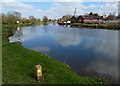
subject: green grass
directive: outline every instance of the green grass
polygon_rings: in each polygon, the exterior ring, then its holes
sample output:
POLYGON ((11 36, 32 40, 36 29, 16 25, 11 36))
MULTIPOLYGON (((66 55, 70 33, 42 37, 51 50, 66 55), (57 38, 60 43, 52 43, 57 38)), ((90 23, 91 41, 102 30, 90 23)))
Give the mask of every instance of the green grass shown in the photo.
POLYGON ((43 84, 86 84, 90 83, 92 84, 99 83, 98 81, 92 78, 85 77, 81 77, 76 74, 64 64, 53 59, 49 57, 35 51, 31 50, 25 49, 18 43, 8 43, 4 45, 3 46, 3 66, 2 64, 3 70, 3 82, 11 84, 11 83, 18 84, 22 84, 26 83, 27 84, 32 83, 36 83, 35 78, 35 65, 39 64, 42 65, 43 69, 43 76, 40 83, 43 84))
POLYGON ((8 31, 9 31, 9 29, 5 30, 7 29, 3 28, 4 29, 2 34, 3 36, 3 41, 2 39, 3 44, 2 47, 2 56, 3 54, 2 61, 2 70, 3 74, 2 78, 3 84, 100 84, 100 81, 97 79, 89 77, 83 77, 78 75, 74 72, 65 64, 57 61, 45 55, 38 52, 32 50, 26 49, 18 42, 12 43, 8 43, 7 38, 8 35, 10 35, 8 31), (40 82, 36 82, 35 77, 35 65, 36 65, 39 64, 42 66, 43 70, 43 75, 41 79, 40 78, 40 82))

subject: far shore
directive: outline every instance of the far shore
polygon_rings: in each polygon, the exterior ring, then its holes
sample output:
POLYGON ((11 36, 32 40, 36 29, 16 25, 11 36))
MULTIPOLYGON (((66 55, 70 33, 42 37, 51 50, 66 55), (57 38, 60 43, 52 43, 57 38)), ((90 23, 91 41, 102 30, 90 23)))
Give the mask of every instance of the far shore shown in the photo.
POLYGON ((76 27, 80 28, 84 27, 91 28, 104 29, 118 30, 120 30, 120 26, 119 23, 111 23, 97 24, 93 24, 79 23, 73 23, 72 22, 71 27, 76 27))

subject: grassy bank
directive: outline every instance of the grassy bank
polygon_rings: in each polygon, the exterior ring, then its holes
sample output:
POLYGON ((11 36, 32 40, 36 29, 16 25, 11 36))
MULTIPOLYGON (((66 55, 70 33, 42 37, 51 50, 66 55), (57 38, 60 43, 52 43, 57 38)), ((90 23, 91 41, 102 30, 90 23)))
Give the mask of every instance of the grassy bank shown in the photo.
POLYGON ((87 27, 92 28, 103 29, 107 29, 120 30, 120 25, 117 23, 111 23, 97 24, 92 24, 78 23, 74 23, 70 25, 73 27, 87 27))
POLYGON ((3 80, 3 84, 100 84, 101 80, 96 79, 88 77, 82 77, 78 75, 70 69, 67 65, 57 61, 45 55, 38 52, 32 50, 26 49, 18 42, 12 43, 8 43, 8 41, 7 37, 9 37, 15 30, 15 26, 10 25, 4 26, 4 24, 2 29, 3 29, 2 33, 3 37, 1 38, 3 38, 2 43, 3 41, 2 48, 2 55, 3 53, 2 60, 2 68, 3 74, 2 78, 3 80), (40 78, 40 82, 36 82, 35 77, 35 65, 38 64, 42 65, 43 71, 43 75, 41 79, 40 78))

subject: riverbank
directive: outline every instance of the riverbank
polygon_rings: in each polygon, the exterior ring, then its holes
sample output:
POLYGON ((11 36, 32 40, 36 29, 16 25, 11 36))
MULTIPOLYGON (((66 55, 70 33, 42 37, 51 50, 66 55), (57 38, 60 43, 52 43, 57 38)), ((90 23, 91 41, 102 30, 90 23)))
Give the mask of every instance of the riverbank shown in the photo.
POLYGON ((78 75, 70 69, 67 65, 57 61, 45 55, 35 51, 27 49, 24 48, 19 42, 11 43, 8 42, 8 37, 13 34, 16 29, 16 26, 12 25, 10 25, 4 26, 3 24, 2 37, 3 35, 2 46, 2 51, 3 56, 2 58, 3 76, 3 84, 37 84, 99 84, 103 81, 102 80, 98 80, 98 78, 82 77, 78 75), (40 78, 40 82, 36 82, 35 79, 35 65, 38 64, 42 65, 43 71, 43 75, 41 79, 40 78))
POLYGON ((78 23, 73 23, 72 22, 71 27, 81 27, 79 28, 84 27, 94 28, 101 29, 107 29, 120 30, 120 25, 117 23, 111 23, 97 24, 92 24, 78 23))

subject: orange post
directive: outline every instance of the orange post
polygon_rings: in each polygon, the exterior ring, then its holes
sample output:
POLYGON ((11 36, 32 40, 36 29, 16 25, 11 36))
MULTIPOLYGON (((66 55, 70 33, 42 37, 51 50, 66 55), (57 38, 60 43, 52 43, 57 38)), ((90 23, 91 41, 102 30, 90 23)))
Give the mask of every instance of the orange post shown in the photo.
POLYGON ((36 65, 35 67, 36 75, 36 79, 38 82, 41 76, 42 78, 42 66, 41 65, 36 65))

